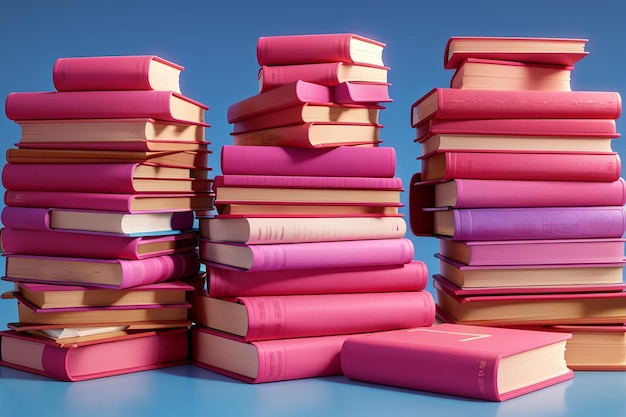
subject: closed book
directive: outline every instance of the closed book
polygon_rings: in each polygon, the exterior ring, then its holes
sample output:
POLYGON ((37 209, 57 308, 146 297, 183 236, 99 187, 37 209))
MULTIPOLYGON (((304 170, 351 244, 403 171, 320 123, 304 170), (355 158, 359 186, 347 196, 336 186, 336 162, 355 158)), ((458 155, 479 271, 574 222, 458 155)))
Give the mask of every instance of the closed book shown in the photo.
POLYGON ((412 262, 414 253, 414 248, 410 239, 402 238, 346 241, 315 242, 280 244, 248 245, 230 242, 218 242, 200 238, 199 243, 200 259, 207 264, 233 268, 248 271, 259 271, 301 269, 321 267, 327 268, 403 264, 412 262))
POLYGON ((236 203, 224 204, 216 204, 215 207, 220 217, 313 217, 317 218, 322 217, 400 217, 404 216, 398 211, 402 204, 393 206, 365 204, 340 205, 322 204, 289 204, 274 202, 268 204, 264 203, 258 204, 240 204, 236 203))
POLYGON ((20 142, 15 145, 21 149, 40 149, 69 150, 74 151, 78 150, 103 151, 142 152, 173 152, 190 151, 207 152, 209 143, 201 141, 163 140, 146 140, 138 139, 136 140, 112 141, 104 140, 95 142, 87 141, 68 141, 42 142, 20 142))
POLYGON ((378 384, 491 401, 503 401, 545 388, 573 378, 574 374, 567 366, 565 358, 566 344, 572 334, 553 332, 460 325, 445 323, 427 328, 406 329, 351 336, 344 343, 341 354, 341 364, 344 374, 351 379, 378 384))
POLYGON ((528 90, 520 91, 498 90, 469 90, 449 88, 434 88, 411 105, 411 124, 414 128, 430 118, 451 119, 549 118, 583 118, 618 119, 621 113, 621 97, 618 92, 604 91, 536 91, 528 90))
POLYGON ((204 116, 209 107, 180 94, 169 91, 139 90, 128 90, 126 91, 78 91, 56 92, 10 92, 5 101, 5 108, 6 116, 12 121, 25 120, 58 119, 80 119, 137 118, 152 118, 157 120, 186 122, 206 125, 204 116))
POLYGON ((332 33, 328 34, 306 34, 259 37, 257 41, 256 54, 259 65, 283 65, 334 62, 359 63, 383 65, 382 53, 386 45, 382 42, 353 33, 332 33))
POLYGON ((332 94, 333 102, 345 104, 372 103, 379 103, 392 102, 393 100, 390 96, 389 91, 390 83, 376 83, 354 82, 347 81, 338 84, 332 87, 332 94))
POLYGON ((400 265, 330 268, 319 268, 292 270, 250 272, 221 268, 212 266, 207 269, 207 281, 206 286, 209 296, 222 298, 242 296, 289 295, 348 293, 419 291, 424 290, 429 278, 427 265, 422 261, 414 260, 409 263, 400 265))
POLYGON ((216 331, 200 326, 192 326, 191 331, 191 361, 193 365, 248 383, 265 383, 337 375, 341 375, 340 354, 342 345, 348 335, 339 335, 246 342, 240 341, 228 334, 216 331))
POLYGON ((180 92, 179 78, 184 67, 160 57, 152 55, 140 55, 130 56, 108 56, 66 57, 58 58, 55 62, 52 73, 53 82, 57 91, 117 90, 167 90, 180 92))
POLYGON ((185 252, 158 256, 137 260, 85 258, 59 257, 28 255, 5 254, 6 268, 6 279, 10 281, 25 282, 35 282, 53 284, 79 285, 121 289, 162 282, 178 280, 183 278, 197 275, 200 269, 197 260, 197 250, 193 250, 185 252))
POLYGON ((425 291, 409 291, 403 292, 300 295, 237 297, 233 299, 220 299, 211 297, 204 293, 197 293, 193 295, 191 312, 192 320, 197 324, 238 336, 243 341, 253 341, 367 332, 432 325, 435 317, 435 303, 430 293, 425 291))
POLYGON ((244 146, 226 145, 221 148, 220 164, 223 175, 288 175, 311 176, 366 177, 393 177, 396 167, 396 153, 395 148, 382 146, 374 147, 354 147, 302 148, 271 146, 244 146))
POLYGON ((119 339, 94 343, 75 344, 59 347, 54 340, 24 335, 11 331, 2 332, 0 339, 2 365, 64 381, 79 381, 124 374, 179 365, 188 363, 187 353, 189 347, 186 328, 156 332, 141 332, 119 339))

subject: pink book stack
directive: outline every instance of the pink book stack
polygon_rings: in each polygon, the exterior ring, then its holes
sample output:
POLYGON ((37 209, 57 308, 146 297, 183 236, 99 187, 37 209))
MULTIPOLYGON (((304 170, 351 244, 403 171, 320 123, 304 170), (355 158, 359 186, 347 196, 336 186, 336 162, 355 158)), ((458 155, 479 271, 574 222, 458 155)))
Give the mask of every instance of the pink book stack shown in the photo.
POLYGON ((6 281, 14 282, 14 289, 3 296, 17 301, 18 319, 2 335, 2 364, 59 379, 74 381, 180 364, 187 362, 189 315, 188 294, 205 283, 198 259, 198 233, 197 216, 213 210, 212 182, 208 163, 209 143, 205 139, 205 113, 208 107, 180 93, 179 77, 184 67, 156 56, 106 56, 57 59, 52 70, 55 92, 11 92, 6 99, 6 116, 22 127, 22 137, 8 152, 1 179, 5 190, 1 242, 6 264, 6 281), (38 343, 46 353, 39 365, 20 354, 20 345, 38 343), (74 349, 95 354, 93 361, 101 367, 73 365, 74 349), (51 304, 49 298, 63 301, 51 304), (121 356, 119 349, 129 352, 121 356))
POLYGON ((414 259, 413 243, 405 237, 407 223, 399 212, 403 182, 395 176, 396 156, 393 147, 379 146, 381 102, 390 101, 387 82, 353 76, 342 82, 336 69, 353 66, 387 72, 382 63, 382 43, 352 34, 273 36, 258 39, 257 54, 262 80, 260 92, 228 107, 228 120, 233 126, 234 143, 221 148, 221 173, 214 180, 216 214, 200 218, 199 260, 207 267, 206 288, 194 294, 191 363, 251 383, 260 383, 341 374, 340 351, 344 340, 351 334, 431 325, 435 317, 434 298, 424 290, 429 276, 424 262, 414 259))
MULTIPOLYGON (((614 126, 622 111, 619 93, 607 91, 579 91, 567 85, 545 87, 544 79, 532 78, 490 87, 490 72, 473 74, 483 78, 477 90, 470 82, 459 84, 459 67, 468 60, 478 60, 488 65, 519 66, 550 68, 556 73, 565 69, 573 74, 573 64, 587 54, 546 54, 542 57, 519 54, 516 60, 502 50, 483 56, 465 50, 463 59, 452 59, 452 44, 465 38, 452 37, 446 47, 444 67, 455 71, 455 87, 433 89, 411 106, 411 124, 416 130, 416 142, 421 148, 421 169, 413 176, 410 186, 410 228, 415 236, 435 236, 439 241, 439 272, 434 277, 439 316, 442 320, 462 324, 532 328, 573 333, 573 338, 567 342, 566 360, 571 369, 626 369, 626 361, 608 353, 612 342, 605 342, 606 350, 589 351, 589 346, 608 335, 623 335, 626 316, 626 294, 623 281, 626 184, 620 176, 620 158, 609 146, 619 135, 614 126), (534 62, 523 61, 530 56, 534 62)), ((500 38, 512 46, 518 38, 500 38)), ((540 38, 528 38, 536 43, 548 40, 540 38)))

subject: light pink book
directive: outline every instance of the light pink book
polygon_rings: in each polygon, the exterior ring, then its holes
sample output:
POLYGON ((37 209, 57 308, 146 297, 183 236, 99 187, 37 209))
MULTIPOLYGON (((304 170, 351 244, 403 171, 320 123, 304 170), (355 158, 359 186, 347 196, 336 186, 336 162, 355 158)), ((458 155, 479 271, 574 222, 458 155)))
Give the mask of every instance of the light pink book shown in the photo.
POLYGON ((372 103, 391 102, 393 101, 389 94, 389 89, 390 83, 375 83, 353 82, 349 82, 340 83, 332 87, 332 97, 334 102, 346 104, 372 103))
POLYGON ((41 143, 33 142, 19 142, 14 145, 21 149, 41 149, 66 150, 70 151, 74 150, 93 151, 124 151, 147 152, 174 152, 193 151, 210 153, 209 146, 211 142, 203 141, 177 141, 155 140, 142 140, 138 139, 133 141, 84 141, 50 142, 41 143))
POLYGON ((363 177, 393 177, 396 167, 396 152, 394 147, 358 147, 304 148, 260 146, 246 146, 224 145, 221 150, 220 164, 223 175, 285 175, 308 176, 363 177))
POLYGON ((0 332, 0 342, 3 354, 0 364, 13 368, 63 381, 80 381, 180 365, 188 362, 187 356, 189 347, 187 329, 174 329, 156 332, 152 331, 138 332, 119 338, 59 346, 54 340, 27 335, 12 331, 0 332))
POLYGON ((415 260, 409 263, 400 265, 330 268, 321 268, 273 271, 261 271, 257 272, 239 271, 211 266, 207 268, 207 286, 208 294, 212 297, 223 297, 274 295, 319 294, 334 293, 388 292, 405 291, 419 291, 424 290, 429 280, 428 268, 423 261, 415 260))
POLYGON ((413 260, 414 250, 412 241, 406 238, 347 241, 256 245, 248 245, 229 242, 218 242, 200 238, 199 243, 200 259, 207 264, 248 271, 263 271, 320 268, 334 268, 345 267, 406 264, 413 260))
POLYGON ((341 353, 341 364, 343 372, 348 378, 378 384, 491 401, 505 401, 573 378, 574 374, 567 366, 564 355, 567 340, 571 338, 572 334, 479 326, 468 326, 446 323, 430 327, 406 329, 351 336, 344 343, 341 353), (514 363, 524 358, 525 372, 520 373, 514 363))
POLYGON ((274 188, 305 188, 342 189, 357 189, 402 190, 402 179, 398 177, 385 178, 377 177, 346 177, 324 176, 300 176, 270 175, 216 175, 213 182, 214 189, 221 187, 251 187, 274 188))
POLYGON ((233 334, 246 342, 252 341, 360 333, 432 325, 435 317, 435 301, 428 291, 407 291, 403 292, 297 295, 237 297, 231 299, 219 299, 210 297, 205 293, 196 293, 192 299, 191 317, 196 324, 233 334))
POLYGON ((102 56, 78 57, 64 57, 56 59, 52 72, 53 82, 57 91, 121 90, 161 90, 165 89, 180 92, 178 82, 179 76, 184 67, 160 57, 152 55, 102 56), (168 77, 162 76, 166 80, 159 83, 159 77, 155 75, 158 71, 162 74, 168 73, 168 77))

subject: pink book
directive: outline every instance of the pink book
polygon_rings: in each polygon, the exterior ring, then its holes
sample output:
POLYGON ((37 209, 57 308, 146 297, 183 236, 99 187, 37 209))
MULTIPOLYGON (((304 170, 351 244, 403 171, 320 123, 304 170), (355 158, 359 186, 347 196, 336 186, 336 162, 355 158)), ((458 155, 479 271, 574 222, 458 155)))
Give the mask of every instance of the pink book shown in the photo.
POLYGON ((180 93, 178 82, 179 76, 184 67, 154 55, 136 56, 103 56, 81 57, 66 57, 58 58, 55 62, 52 73, 54 85, 57 91, 121 90, 172 90, 180 93), (154 74, 159 72, 168 74, 167 78, 163 75, 164 81, 160 81, 158 75, 154 74))
POLYGON ((137 118, 152 118, 156 120, 187 122, 206 125, 204 117, 208 107, 203 104, 177 93, 170 91, 138 90, 128 90, 124 91, 77 91, 55 92, 13 92, 6 97, 5 108, 6 116, 11 120, 72 119, 137 118))
POLYGON ((0 364, 13 368, 63 381, 80 381, 180 365, 188 362, 187 356, 189 346, 186 329, 174 329, 157 332, 147 331, 132 334, 119 338, 59 346, 54 340, 26 335, 12 331, 0 332, 0 342, 3 354, 0 364))
POLYGON ((567 341, 572 334, 479 326, 468 326, 445 323, 431 327, 398 330, 351 336, 344 343, 341 353, 341 364, 344 375, 351 379, 373 383, 491 401, 505 401, 573 378, 574 373, 567 367, 564 354, 567 341), (519 372, 516 365, 523 357, 525 372, 519 372))
POLYGON ((207 270, 207 286, 208 294, 212 297, 222 297, 277 295, 377 292, 420 291, 426 287, 429 278, 427 266, 423 261, 415 260, 410 263, 399 265, 332 268, 317 268, 309 269, 253 272, 240 271, 210 266, 207 270))
POLYGON ((281 175, 314 176, 359 177, 393 177, 396 167, 396 152, 394 147, 357 147, 303 148, 260 146, 246 146, 224 145, 221 150, 220 164, 223 175, 281 175))
POLYGON ((147 152, 181 152, 185 151, 210 152, 208 148, 211 142, 199 141, 175 141, 153 140, 136 140, 134 141, 97 141, 93 142, 81 141, 36 143, 19 142, 14 145, 21 149, 41 149, 66 150, 70 151, 74 150, 95 151, 124 151, 147 152))
POLYGON ((237 336, 244 342, 252 341, 333 335, 334 334, 348 334, 433 325, 435 315, 435 303, 430 293, 426 291, 407 291, 402 292, 334 294, 237 297, 233 299, 219 299, 210 297, 205 293, 195 293, 192 303, 192 320, 199 325, 226 332, 237 336))
POLYGON ((260 37, 257 42, 256 52, 259 65, 284 65, 333 62, 364 63, 382 65, 382 54, 385 44, 376 40, 352 33, 331 33, 329 34, 313 34, 270 36, 260 37))
POLYGON ((602 91, 544 91, 470 90, 447 88, 434 88, 411 105, 411 126, 416 127, 430 118, 445 119, 488 119, 535 118, 608 119, 616 119, 620 117, 622 105, 619 92, 602 91))
POLYGON ((321 268, 331 268, 365 266, 406 264, 413 260, 414 248, 411 240, 404 238, 363 240, 351 241, 336 241, 301 243, 257 245, 248 245, 229 242, 217 242, 199 238, 200 259, 207 264, 253 272, 262 271, 321 268))
POLYGON ((398 177, 385 178, 373 177, 345 177, 323 176, 296 176, 274 175, 218 175, 214 177, 213 186, 215 190, 221 187, 251 187, 274 188, 293 188, 356 189, 389 190, 402 190, 402 180, 398 177))
POLYGON ((346 104, 373 103, 390 102, 394 101, 390 98, 389 91, 390 83, 375 83, 353 82, 349 82, 340 83, 332 87, 332 97, 334 102, 346 104))
POLYGON ((341 375, 340 355, 342 344, 349 335, 339 335, 247 342, 242 342, 231 335, 200 326, 192 326, 191 331, 191 363, 198 367, 249 383, 263 383, 337 375, 341 375))
POLYGON ((112 259, 140 259, 157 256, 191 251, 197 247, 197 232, 193 232, 162 236, 147 236, 135 237, 115 235, 107 233, 80 233, 61 231, 29 230, 4 227, 0 239, 4 253, 33 255, 112 259))

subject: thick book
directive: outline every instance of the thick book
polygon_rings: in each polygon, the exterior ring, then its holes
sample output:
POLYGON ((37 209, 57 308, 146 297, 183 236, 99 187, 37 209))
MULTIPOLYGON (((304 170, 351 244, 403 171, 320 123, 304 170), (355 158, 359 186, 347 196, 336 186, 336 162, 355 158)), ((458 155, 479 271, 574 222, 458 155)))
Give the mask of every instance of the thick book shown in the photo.
POLYGON ((309 176, 364 177, 393 177, 396 169, 396 152, 394 147, 378 146, 374 147, 343 146, 323 148, 302 148, 271 146, 244 146, 226 145, 221 148, 220 161, 221 172, 225 175, 286 175, 309 176))
POLYGON ((613 182, 619 180, 621 172, 621 159, 617 152, 600 154, 588 153, 552 153, 530 152, 482 152, 446 151, 434 153, 421 157, 421 177, 423 181, 439 179, 443 180, 460 179, 520 180, 557 181, 604 181, 613 182))
POLYGON ((388 217, 384 218, 368 217, 314 218, 293 218, 289 217, 277 218, 253 218, 249 217, 233 218, 223 218, 219 217, 209 218, 199 218, 199 225, 200 237, 216 241, 226 241, 250 244, 264 244, 333 241, 372 239, 387 239, 404 237, 407 229, 405 220, 400 217, 388 217))
POLYGON ((347 81, 355 82, 388 83, 388 75, 389 67, 377 65, 356 64, 337 62, 324 62, 322 63, 299 64, 289 65, 262 65, 258 73, 259 88, 259 92, 265 92, 289 83, 301 80, 331 87, 347 81))
POLYGON ((335 62, 358 63, 362 64, 383 65, 383 51, 386 45, 382 42, 360 35, 352 33, 331 33, 327 34, 303 34, 259 37, 256 46, 256 54, 259 65, 284 65, 335 62))
POLYGON ((405 264, 413 261, 414 249, 411 239, 403 238, 359 240, 353 241, 338 241, 249 245, 237 243, 212 241, 199 237, 199 253, 201 261, 207 264, 233 268, 248 271, 262 271, 317 268, 321 267, 328 268, 363 266, 405 264))
POLYGON ((349 335, 339 335, 243 342, 226 333, 216 331, 200 326, 192 326, 190 334, 191 344, 190 352, 191 364, 250 384, 274 382, 328 376, 341 375, 340 355, 342 344, 349 335))
POLYGON ((194 229, 195 213, 191 211, 184 211, 176 212, 168 211, 148 213, 133 213, 102 211, 96 211, 48 208, 20 207, 6 206, 2 209, 0 220, 5 227, 38 231, 48 231, 59 230, 79 232, 99 232, 131 236, 161 235, 182 233, 194 229))
POLYGON ((215 207, 220 217, 311 217, 319 218, 322 217, 402 217, 403 215, 399 210, 402 204, 392 206, 388 205, 357 204, 349 205, 313 204, 288 204, 282 203, 278 204, 274 203, 266 204, 238 204, 216 204, 215 207))
POLYGON ((375 145, 382 142, 381 133, 382 125, 376 124, 352 124, 307 122, 295 125, 282 126, 253 131, 239 132, 230 132, 233 139, 233 145, 239 146, 243 145, 270 146, 286 146, 304 148, 333 147, 347 145, 375 145))
POLYGON ((128 56, 100 56, 78 57, 61 57, 55 61, 52 72, 53 83, 57 91, 121 90, 166 90, 180 93, 179 77, 185 67, 160 57, 152 55, 128 56))
POLYGON ((197 275, 200 269, 200 265, 197 261, 197 250, 190 251, 174 254, 163 255, 137 260, 61 257, 30 255, 4 254, 6 265, 6 280, 20 282, 33 282, 53 284, 81 285, 85 286, 123 289, 150 284, 177 280, 197 275))
POLYGON ((5 331, 0 334, 0 364, 13 368, 63 381, 79 381, 124 374, 179 365, 188 363, 188 338, 186 329, 174 329, 158 332, 153 331, 136 333, 122 338, 88 343, 67 345, 60 348, 55 341, 44 338, 24 335, 11 331, 5 331))
POLYGON ((5 108, 6 116, 11 120, 74 119, 143 118, 151 118, 164 121, 185 122, 207 125, 204 116, 209 107, 184 95, 170 91, 146 90, 127 90, 125 91, 78 91, 56 92, 10 92, 5 101, 5 108))
POLYGON ((332 101, 336 103, 347 104, 380 103, 392 102, 393 100, 390 96, 389 90, 390 84, 388 83, 377 83, 355 82, 346 81, 338 84, 332 87, 332 101))
POLYGON ((206 288, 209 296, 221 298, 244 296, 290 295, 378 292, 420 291, 425 289, 429 278, 427 265, 422 261, 414 260, 409 263, 400 265, 330 268, 319 268, 292 270, 248 272, 210 266, 207 270, 206 288))
POLYGON ((573 378, 574 374, 568 367, 565 358, 566 344, 572 334, 542 331, 472 326, 445 323, 430 327, 398 330, 351 336, 344 342, 341 353, 341 364, 344 374, 349 378, 360 381, 491 401, 505 401, 573 378))
POLYGON ((416 127, 430 118, 449 119, 472 119, 551 118, 616 119, 620 116, 622 108, 621 97, 618 92, 608 91, 534 91, 530 90, 520 91, 498 90, 470 90, 451 88, 437 88, 432 89, 411 105, 411 126, 416 127))
POLYGON ((360 333, 432 325, 435 317, 435 303, 430 293, 426 291, 409 291, 403 292, 296 295, 236 297, 232 299, 217 299, 200 292, 193 294, 191 316, 196 324, 238 336, 243 341, 252 341, 360 333))
POLYGON ((584 49, 589 39, 579 38, 520 37, 453 36, 448 39, 445 47, 443 61, 445 69, 456 69, 461 63, 470 58, 490 59, 570 66, 575 64, 590 53, 584 49))

